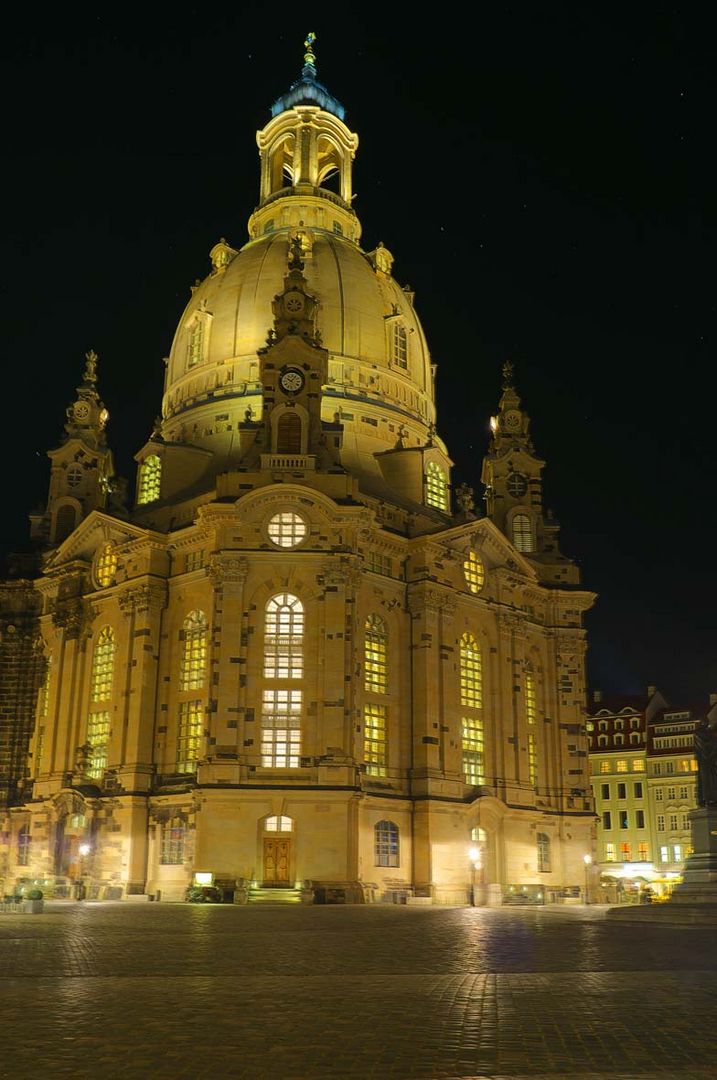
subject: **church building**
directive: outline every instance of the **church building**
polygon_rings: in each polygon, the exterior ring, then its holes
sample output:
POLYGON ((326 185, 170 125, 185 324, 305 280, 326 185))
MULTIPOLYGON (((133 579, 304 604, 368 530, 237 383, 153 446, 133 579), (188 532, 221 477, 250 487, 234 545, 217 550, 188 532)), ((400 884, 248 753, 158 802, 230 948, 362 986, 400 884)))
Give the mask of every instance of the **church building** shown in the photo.
POLYGON ((302 71, 259 134, 260 196, 242 248, 221 240, 209 252, 210 268, 181 315, 168 358, 160 417, 138 453, 134 495, 115 474, 97 355, 89 352, 60 446, 51 450, 47 510, 32 516, 31 534, 43 554, 41 571, 0 586, 0 889, 37 881, 48 896, 72 896, 80 882, 91 898, 182 900, 193 882, 212 882, 238 902, 262 898, 361 904, 414 897, 433 904, 501 904, 517 897, 538 902, 569 895, 582 885, 595 831, 585 728, 585 614, 595 597, 580 586, 578 568, 559 550, 557 522, 542 508, 542 469, 508 364, 482 469, 486 512, 478 511, 471 488, 451 485, 452 462, 436 421, 435 368, 411 290, 392 277, 393 255, 382 245, 365 252, 353 203, 352 164, 359 145, 340 104, 318 80, 311 34, 302 71))

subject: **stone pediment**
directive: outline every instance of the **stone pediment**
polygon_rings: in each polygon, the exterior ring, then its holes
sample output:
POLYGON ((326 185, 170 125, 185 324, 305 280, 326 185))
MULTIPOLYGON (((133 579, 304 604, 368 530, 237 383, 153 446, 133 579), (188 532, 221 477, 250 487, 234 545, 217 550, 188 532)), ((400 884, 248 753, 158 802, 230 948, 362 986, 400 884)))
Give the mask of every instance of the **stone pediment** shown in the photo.
POLYGON ((467 522, 422 539, 427 542, 447 547, 464 556, 471 548, 480 554, 489 569, 503 569, 518 573, 521 577, 537 583, 538 579, 535 568, 521 553, 516 550, 507 538, 488 517, 467 522))
POLYGON ((109 542, 120 545, 134 541, 156 537, 157 541, 164 543, 164 538, 146 529, 100 511, 92 511, 50 555, 44 567, 44 573, 50 573, 59 570, 66 564, 78 560, 90 562, 99 548, 109 542))

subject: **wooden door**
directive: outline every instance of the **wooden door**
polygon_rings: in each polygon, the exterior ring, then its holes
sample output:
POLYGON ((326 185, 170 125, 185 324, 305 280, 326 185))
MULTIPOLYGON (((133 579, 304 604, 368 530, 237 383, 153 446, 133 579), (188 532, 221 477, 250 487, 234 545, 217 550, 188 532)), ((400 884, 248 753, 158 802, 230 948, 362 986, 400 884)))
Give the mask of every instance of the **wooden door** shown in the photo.
POLYGON ((263 882, 265 887, 277 886, 284 887, 290 885, 290 841, 276 838, 264 838, 264 865, 263 882))

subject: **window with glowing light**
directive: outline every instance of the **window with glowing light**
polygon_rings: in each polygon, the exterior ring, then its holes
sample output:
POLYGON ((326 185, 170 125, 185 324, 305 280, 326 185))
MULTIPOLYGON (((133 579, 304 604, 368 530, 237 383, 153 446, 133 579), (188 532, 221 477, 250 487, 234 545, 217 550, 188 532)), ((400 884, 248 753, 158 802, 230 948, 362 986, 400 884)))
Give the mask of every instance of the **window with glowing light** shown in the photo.
POLYGON ((114 633, 111 627, 104 627, 100 632, 94 646, 91 674, 91 701, 105 701, 111 697, 114 672, 116 646, 114 633))
POLYGON ((264 677, 268 679, 301 679, 303 675, 303 655, 304 609, 298 597, 288 593, 281 593, 270 598, 265 607, 264 659, 264 677))
POLYGON ((181 692, 203 688, 205 684, 207 656, 208 626, 205 614, 199 610, 194 610, 188 614, 183 623, 183 636, 179 686, 181 692))
POLYGON ((464 779, 467 784, 481 786, 485 783, 484 768, 484 738, 483 719, 473 716, 463 716, 462 721, 462 763, 464 779))
POLYGON ((660 846, 660 863, 669 863, 669 850, 667 845, 662 845, 664 846, 660 846))
POLYGON ((16 862, 18 866, 25 866, 29 865, 30 857, 30 850, 31 840, 30 827, 26 824, 21 827, 17 836, 17 855, 16 862))
POLYGON ((388 636, 385 622, 378 614, 370 614, 365 622, 364 651, 364 689, 369 692, 383 694, 387 693, 387 656, 388 636))
POLYGON ((293 829, 293 822, 290 817, 282 815, 274 815, 265 819, 264 826, 264 831, 269 832, 290 833, 293 829))
POLYGON ((602 760, 600 763, 600 772, 604 774, 611 772, 610 766, 610 762, 607 760, 602 760))
POLYGON ((537 752, 536 738, 534 732, 529 732, 527 739, 528 765, 528 776, 530 784, 535 788, 537 785, 538 775, 537 752))
POLYGON ((444 512, 448 510, 448 497, 446 475, 442 468, 435 462, 429 462, 426 468, 425 479, 425 486, 426 490, 425 501, 428 505, 444 512))
POLYGON ((537 833, 538 872, 551 872, 551 844, 549 836, 544 833, 537 833))
POLYGON ((158 455, 148 455, 140 465, 137 501, 139 505, 147 504, 159 499, 161 486, 161 461, 158 455))
POLYGON ((485 571, 483 562, 474 551, 470 551, 463 565, 465 579, 470 592, 477 594, 483 588, 485 577, 485 571))
POLYGON ((513 542, 516 549, 523 553, 530 553, 534 551, 533 529, 531 520, 529 516, 525 514, 520 513, 513 516, 511 524, 513 542))
POLYGON ((265 689, 263 693, 261 727, 262 725, 261 756, 262 766, 270 768, 298 768, 300 763, 302 691, 285 689, 265 689))
POLYGON ((276 514, 269 520, 267 530, 269 538, 276 546, 284 548, 292 548, 297 546, 305 539, 307 532, 307 524, 301 516, 291 511, 285 511, 276 514))
POLYGON ((481 653, 477 641, 473 634, 467 632, 462 635, 460 642, 459 659, 460 671, 460 701, 462 705, 477 708, 482 708, 482 666, 481 653))
POLYGON ((375 865, 385 867, 399 867, 399 828, 393 821, 381 820, 374 826, 375 848, 375 865))
POLYGON ((374 703, 366 703, 364 707, 364 758, 367 774, 375 776, 387 776, 387 706, 374 703))
POLYGON ((616 857, 615 846, 614 842, 607 842, 605 845, 605 862, 614 862, 616 857))
POLYGON ((203 728, 204 706, 201 700, 179 702, 179 709, 177 743, 177 773, 192 774, 196 772, 198 761, 201 755, 203 736, 203 728))
POLYGON ((160 836, 160 865, 181 865, 184 861, 186 826, 182 819, 176 817, 162 824, 160 836))
POLYGON ((627 842, 622 842, 620 845, 620 849, 621 861, 628 862, 632 861, 632 850, 631 843, 627 842))
POLYGON ((104 710, 90 712, 88 717, 86 742, 89 749, 87 761, 86 774, 93 779, 101 779, 108 765, 108 748, 110 724, 109 712, 104 710))
MULTIPOLYGON (((525 714, 528 727, 534 729, 536 724, 537 711, 536 698, 535 677, 531 666, 529 662, 524 669, 525 714)), ((529 729, 527 739, 528 763, 528 778, 531 785, 536 788, 538 781, 538 756, 536 732, 529 729)))
POLYGON ((643 862, 649 861, 649 848, 647 842, 639 842, 638 845, 638 861, 643 862))
POLYGON ((407 332, 404 325, 399 322, 394 322, 392 333, 392 349, 393 361, 396 366, 407 370, 408 344, 407 332))
POLYGON ((644 760, 640 759, 634 759, 632 765, 632 770, 635 772, 645 772, 645 764, 644 760))
POLYGON ((113 543, 107 543, 102 547, 97 560, 95 573, 97 584, 101 587, 108 587, 113 583, 117 569, 118 563, 118 558, 113 543))
POLYGON ((616 771, 619 773, 624 773, 628 771, 628 762, 621 759, 616 762, 616 771))

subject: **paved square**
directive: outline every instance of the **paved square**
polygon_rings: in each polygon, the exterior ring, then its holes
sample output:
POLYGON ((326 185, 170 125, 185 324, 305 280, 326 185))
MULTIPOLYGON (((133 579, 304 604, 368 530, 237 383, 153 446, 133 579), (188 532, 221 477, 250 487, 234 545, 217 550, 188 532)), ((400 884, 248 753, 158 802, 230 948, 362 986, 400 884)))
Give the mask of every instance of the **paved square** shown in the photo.
POLYGON ((218 1078, 310 1080, 321 1077, 456 1080, 474 1077, 519 1078, 676 1078, 694 1080, 717 1077, 717 931, 607 923, 602 909, 481 910, 404 907, 317 907, 54 904, 43 916, 0 915, 1 1017, 0 1077, 218 1078))

